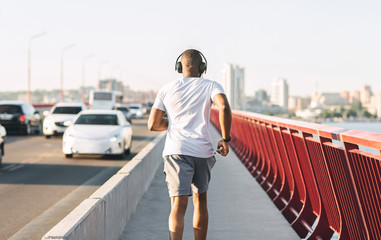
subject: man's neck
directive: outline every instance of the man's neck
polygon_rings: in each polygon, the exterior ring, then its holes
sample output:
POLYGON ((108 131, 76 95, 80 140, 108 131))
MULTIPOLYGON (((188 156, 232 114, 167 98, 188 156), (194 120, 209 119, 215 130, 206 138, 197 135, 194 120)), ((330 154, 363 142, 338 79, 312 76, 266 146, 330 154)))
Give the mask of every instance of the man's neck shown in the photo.
POLYGON ((182 74, 184 78, 197 78, 201 77, 199 73, 184 73, 182 74))

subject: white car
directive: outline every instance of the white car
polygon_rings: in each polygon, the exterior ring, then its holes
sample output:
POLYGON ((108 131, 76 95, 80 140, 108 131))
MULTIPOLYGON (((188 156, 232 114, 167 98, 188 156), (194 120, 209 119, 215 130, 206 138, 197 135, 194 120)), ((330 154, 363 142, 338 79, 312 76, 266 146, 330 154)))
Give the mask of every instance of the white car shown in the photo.
POLYGON ((131 117, 134 118, 142 118, 143 116, 143 109, 141 105, 139 104, 128 104, 128 107, 131 113, 131 117))
POLYGON ((126 119, 121 111, 115 110, 85 110, 78 114, 72 123, 66 121, 65 125, 70 125, 63 134, 63 152, 66 158, 72 158, 74 154, 97 154, 118 155, 122 158, 124 158, 125 154, 129 154, 131 149, 132 141, 132 129, 130 124, 126 119))
POLYGON ((46 138, 50 138, 51 136, 61 134, 68 128, 64 126, 64 122, 68 121, 72 121, 78 113, 86 109, 86 106, 82 103, 57 103, 52 107, 50 111, 45 111, 44 114, 45 118, 43 122, 43 133, 46 138))

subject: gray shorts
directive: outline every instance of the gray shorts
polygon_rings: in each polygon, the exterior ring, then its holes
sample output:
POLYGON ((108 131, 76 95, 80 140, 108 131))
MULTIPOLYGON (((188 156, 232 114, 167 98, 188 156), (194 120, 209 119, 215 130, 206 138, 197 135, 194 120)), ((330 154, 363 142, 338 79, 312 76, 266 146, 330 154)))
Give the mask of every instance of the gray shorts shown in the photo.
POLYGON ((177 196, 192 196, 192 191, 196 193, 202 193, 207 191, 208 187, 211 177, 211 171, 216 161, 215 157, 213 156, 209 158, 199 158, 190 156, 182 155, 168 155, 163 157, 164 159, 164 172, 166 175, 166 180, 170 197, 177 196))

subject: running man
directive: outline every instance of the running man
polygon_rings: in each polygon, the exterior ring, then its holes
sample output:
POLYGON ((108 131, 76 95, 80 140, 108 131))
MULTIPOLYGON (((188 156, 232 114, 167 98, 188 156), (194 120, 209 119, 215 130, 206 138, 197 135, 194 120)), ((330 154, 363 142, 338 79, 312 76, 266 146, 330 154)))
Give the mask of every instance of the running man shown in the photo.
POLYGON ((219 111, 219 117, 222 139, 218 142, 216 152, 223 156, 229 153, 230 130, 232 118, 230 107, 221 85, 216 82, 202 78, 201 77, 207 68, 207 61, 200 51, 189 49, 181 54, 176 61, 176 71, 182 73, 182 77, 167 84, 159 91, 149 117, 148 128, 152 131, 163 131, 168 130, 163 154, 164 162, 164 168, 171 204, 171 211, 169 217, 169 240, 182 240, 184 224, 184 218, 188 203, 188 197, 193 195, 194 212, 193 217, 193 225, 195 240, 206 240, 208 225, 207 192, 211 176, 211 170, 215 163, 214 150, 209 130, 211 105, 215 104, 219 111))

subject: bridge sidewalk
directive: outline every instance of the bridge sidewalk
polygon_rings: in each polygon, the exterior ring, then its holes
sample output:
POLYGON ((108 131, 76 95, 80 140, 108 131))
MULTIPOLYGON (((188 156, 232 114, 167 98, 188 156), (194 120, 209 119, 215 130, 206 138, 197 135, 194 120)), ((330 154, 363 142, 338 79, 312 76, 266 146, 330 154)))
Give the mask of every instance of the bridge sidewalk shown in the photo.
MULTIPOLYGON (((253 239, 280 239, 284 240, 293 239, 300 239, 293 230, 263 190, 256 181, 248 172, 234 153, 230 152, 228 157, 224 158, 217 154, 217 161, 212 171, 212 178, 208 194, 209 221, 208 240, 240 239, 244 240, 253 239)), ((165 176, 162 172, 162 167, 160 167, 151 186, 139 204, 137 209, 129 224, 121 237, 121 240, 157 240, 168 239, 168 229, 167 222, 170 206, 166 184, 164 180, 165 176)), ((192 199, 189 199, 188 209, 185 217, 184 240, 193 240, 192 217, 193 208, 192 199)), ((215 145, 220 138, 216 130, 211 126, 212 135, 215 145)))

